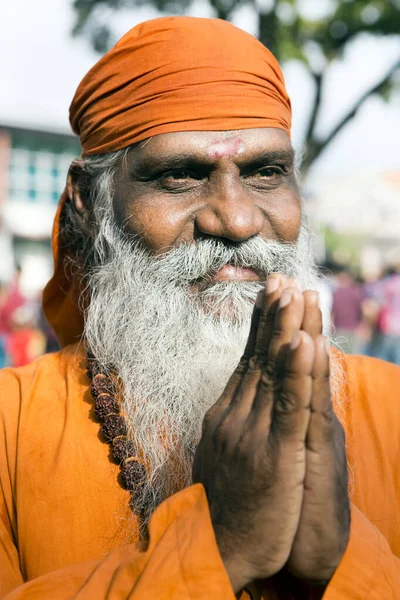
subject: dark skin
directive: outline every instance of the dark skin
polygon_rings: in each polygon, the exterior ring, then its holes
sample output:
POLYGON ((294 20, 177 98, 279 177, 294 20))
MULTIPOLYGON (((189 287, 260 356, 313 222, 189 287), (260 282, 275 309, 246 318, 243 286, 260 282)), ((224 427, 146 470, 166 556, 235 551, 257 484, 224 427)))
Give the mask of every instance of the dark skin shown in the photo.
POLYGON ((262 297, 262 309, 255 312, 248 344, 243 358, 218 402, 206 415, 202 437, 194 462, 194 480, 202 482, 208 492, 210 511, 221 553, 231 577, 233 588, 238 591, 251 581, 268 578, 285 568, 296 578, 314 588, 320 598, 339 563, 347 544, 349 532, 349 509, 347 493, 347 472, 343 430, 332 409, 329 386, 329 351, 324 337, 320 334, 321 324, 315 296, 310 292, 302 293, 282 276, 274 275, 280 287, 262 297), (291 301, 282 308, 278 303, 284 292, 290 295, 291 301), (243 479, 253 481, 253 486, 243 485, 243 479))
MULTIPOLYGON (((323 336, 317 293, 309 291, 301 293, 295 281, 276 274, 268 277, 267 289, 259 296, 245 353, 221 397, 206 415, 193 467, 193 480, 204 485, 219 549, 235 593, 255 580, 268 578, 285 569, 303 585, 316 587, 322 593, 342 558, 349 537, 349 508, 345 444, 343 430, 332 409, 329 381, 329 349, 323 336)), ((285 131, 267 128, 230 132, 188 132, 159 135, 133 148, 119 166, 115 178, 114 206, 117 222, 126 232, 137 234, 154 254, 160 254, 184 242, 191 243, 209 237, 221 238, 225 243, 238 243, 259 235, 269 240, 296 241, 301 219, 300 197, 294 172, 294 153, 285 131)), ((69 181, 69 193, 86 231, 90 234, 90 215, 79 192, 76 178, 69 181)), ((261 275, 221 270, 220 279, 255 278, 261 275)))
POLYGON ((222 238, 232 242, 240 242, 256 235, 271 239, 281 238, 290 241, 296 240, 300 217, 299 193, 293 171, 293 151, 285 132, 273 129, 260 129, 233 133, 231 138, 243 140, 241 147, 227 145, 225 154, 217 142, 232 139, 224 134, 212 132, 173 133, 154 137, 147 143, 134 149, 125 165, 121 164, 115 183, 115 207, 117 219, 129 230, 139 234, 153 252, 158 253, 182 243, 209 236, 222 238), (215 156, 214 147, 221 151, 215 156))

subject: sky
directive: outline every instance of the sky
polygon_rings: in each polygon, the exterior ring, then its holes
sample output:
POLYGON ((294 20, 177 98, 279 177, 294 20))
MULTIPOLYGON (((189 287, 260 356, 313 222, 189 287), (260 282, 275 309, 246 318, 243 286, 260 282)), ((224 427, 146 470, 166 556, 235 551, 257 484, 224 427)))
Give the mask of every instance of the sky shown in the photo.
MULTIPOLYGON (((73 22, 71 0, 11 0, 0 3, 0 124, 6 124, 65 131, 69 131, 68 108, 76 88, 81 79, 98 58, 85 40, 72 38, 70 34, 73 22)), ((388 169, 400 169, 400 91, 387 103, 376 97, 368 100, 355 118, 339 136, 318 162, 313 172, 316 179, 364 169, 380 171, 388 169)), ((317 127, 322 134, 328 132, 346 109, 352 105, 360 94, 383 75, 400 51, 400 37, 377 40, 365 36, 351 46, 343 59, 331 68, 324 93, 322 117, 317 127)), ((305 74, 304 68, 293 62, 285 66, 284 71, 293 106, 293 140, 295 147, 300 148, 313 92, 312 83, 305 74)), ((156 11, 146 8, 123 12, 115 21, 116 30, 122 34, 140 21, 157 16, 156 11)), ((255 19, 251 9, 242 8, 235 16, 234 23, 255 34, 255 19)), ((208 7, 198 1, 190 13, 196 16, 211 16, 208 7)), ((321 1, 309 0, 309 6, 321 6, 321 1)))

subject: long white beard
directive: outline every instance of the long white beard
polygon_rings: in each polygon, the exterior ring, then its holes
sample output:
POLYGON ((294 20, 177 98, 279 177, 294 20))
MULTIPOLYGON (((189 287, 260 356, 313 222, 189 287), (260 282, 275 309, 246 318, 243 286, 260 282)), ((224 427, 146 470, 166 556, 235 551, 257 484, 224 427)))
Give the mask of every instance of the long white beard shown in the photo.
POLYGON ((133 497, 133 508, 147 519, 156 506, 167 497, 190 484, 193 455, 200 436, 203 418, 206 412, 217 400, 240 359, 247 340, 255 297, 263 285, 258 282, 222 282, 200 291, 191 285, 195 280, 202 280, 229 262, 258 269, 265 273, 278 272, 297 277, 306 289, 315 287, 316 275, 306 227, 302 228, 298 242, 294 244, 267 242, 258 237, 237 245, 227 245, 215 239, 182 245, 161 256, 152 255, 135 240, 127 240, 115 227, 110 216, 103 219, 96 243, 98 265, 89 276, 91 299, 86 315, 85 336, 89 346, 99 362, 115 369, 124 390, 122 408, 127 419, 130 435, 143 455, 148 471, 148 482, 133 497))

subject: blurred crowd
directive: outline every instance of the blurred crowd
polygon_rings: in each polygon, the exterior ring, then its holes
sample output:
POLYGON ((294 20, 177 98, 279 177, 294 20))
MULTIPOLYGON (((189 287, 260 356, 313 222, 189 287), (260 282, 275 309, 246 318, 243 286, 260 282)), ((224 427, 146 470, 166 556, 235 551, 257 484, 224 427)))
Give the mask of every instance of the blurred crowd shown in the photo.
MULTIPOLYGON (((372 280, 364 280, 351 274, 347 268, 336 265, 330 265, 322 270, 324 275, 320 291, 322 308, 330 325, 324 329, 334 339, 334 343, 346 353, 363 354, 380 358, 400 365, 400 267, 388 270, 379 278, 372 280)), ((21 270, 17 269, 12 282, 7 285, 0 285, 0 368, 7 366, 22 366, 30 362, 43 353, 58 350, 58 344, 42 313, 40 297, 25 297, 20 284, 21 270)))
POLYGON ((330 266, 330 273, 325 280, 330 291, 331 335, 337 345, 346 353, 363 354, 379 358, 400 365, 400 267, 387 269, 379 278, 366 280, 353 276, 349 270, 335 266, 330 266))
POLYGON ((21 269, 18 268, 11 283, 7 284, 0 284, 0 368, 7 366, 24 366, 45 352, 55 351, 58 347, 54 334, 45 320, 41 308, 41 301, 39 296, 33 297, 27 297, 23 292, 21 286, 21 269))

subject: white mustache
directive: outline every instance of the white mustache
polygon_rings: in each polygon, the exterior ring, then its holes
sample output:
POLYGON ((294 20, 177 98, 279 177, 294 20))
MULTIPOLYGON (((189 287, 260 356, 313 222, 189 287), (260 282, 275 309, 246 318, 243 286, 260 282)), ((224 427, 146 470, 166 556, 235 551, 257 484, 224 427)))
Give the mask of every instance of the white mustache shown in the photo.
POLYGON ((250 268, 254 270, 262 277, 266 278, 269 273, 283 270, 289 277, 296 271, 297 244, 265 240, 260 237, 255 237, 239 244, 233 244, 229 245, 217 239, 201 240, 195 243, 183 243, 179 246, 158 257, 154 265, 156 271, 175 283, 185 285, 200 279, 204 279, 213 275, 226 265, 230 264, 237 267, 250 268))

